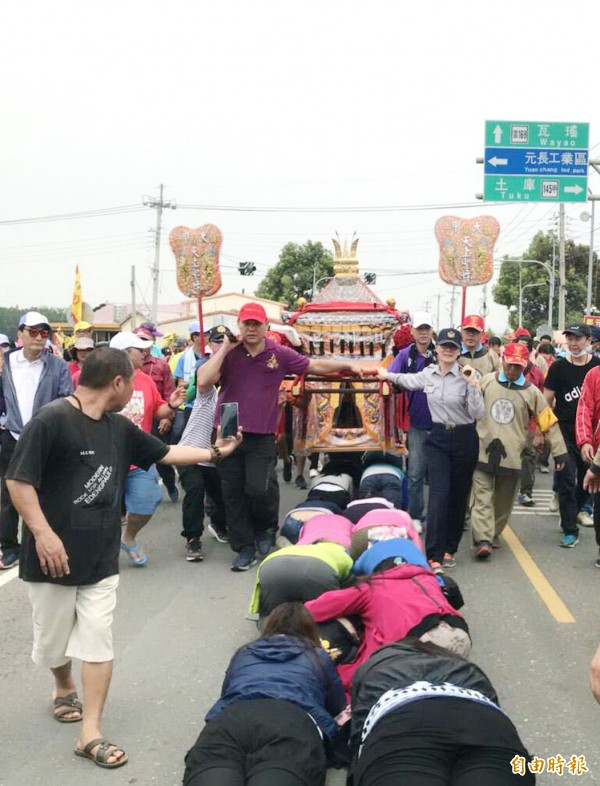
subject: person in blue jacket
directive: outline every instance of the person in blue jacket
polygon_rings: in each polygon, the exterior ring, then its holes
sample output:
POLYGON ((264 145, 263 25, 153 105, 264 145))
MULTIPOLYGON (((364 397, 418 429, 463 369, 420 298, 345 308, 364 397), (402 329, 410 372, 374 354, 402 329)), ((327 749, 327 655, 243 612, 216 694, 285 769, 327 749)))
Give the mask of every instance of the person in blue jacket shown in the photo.
POLYGON ((310 614, 301 603, 282 603, 269 616, 261 638, 239 649, 230 662, 223 684, 220 698, 206 715, 206 725, 185 758, 183 786, 324 786, 326 773, 325 745, 332 742, 337 732, 335 717, 346 707, 343 687, 332 662, 320 645, 318 631, 310 614))

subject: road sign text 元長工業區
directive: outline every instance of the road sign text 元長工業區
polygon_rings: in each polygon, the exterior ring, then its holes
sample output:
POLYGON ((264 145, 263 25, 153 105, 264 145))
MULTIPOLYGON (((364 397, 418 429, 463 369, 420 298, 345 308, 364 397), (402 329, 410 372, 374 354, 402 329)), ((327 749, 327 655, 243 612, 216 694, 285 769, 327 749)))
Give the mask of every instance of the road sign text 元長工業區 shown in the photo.
POLYGON ((510 121, 487 121, 485 126, 484 199, 490 201, 584 202, 587 197, 589 123, 549 123, 510 121))

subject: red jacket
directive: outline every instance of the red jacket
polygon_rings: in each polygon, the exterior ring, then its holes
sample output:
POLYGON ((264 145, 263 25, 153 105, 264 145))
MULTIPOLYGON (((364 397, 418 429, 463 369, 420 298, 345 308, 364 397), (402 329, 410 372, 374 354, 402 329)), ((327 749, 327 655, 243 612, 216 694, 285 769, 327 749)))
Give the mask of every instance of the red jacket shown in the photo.
MULTIPOLYGON (((348 693, 350 692, 353 676, 357 668, 368 659, 373 652, 383 646, 403 639, 429 615, 452 615, 464 619, 450 604, 444 595, 436 578, 430 570, 421 566, 405 564, 372 576, 357 586, 327 592, 305 604, 317 622, 322 622, 342 616, 359 615, 364 625, 364 634, 355 662, 338 665, 337 671, 348 693)), ((461 628, 466 629, 464 621, 461 628)))
POLYGON ((600 444, 600 366, 591 369, 586 375, 578 403, 576 416, 575 427, 576 444, 579 449, 586 443, 592 444, 595 452, 600 444))

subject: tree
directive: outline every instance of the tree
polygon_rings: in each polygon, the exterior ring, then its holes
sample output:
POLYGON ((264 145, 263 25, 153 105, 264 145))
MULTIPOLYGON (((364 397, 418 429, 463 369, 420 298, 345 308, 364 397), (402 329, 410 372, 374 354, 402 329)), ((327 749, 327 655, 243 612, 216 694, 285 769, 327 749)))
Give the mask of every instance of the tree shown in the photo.
MULTIPOLYGON (((498 282, 493 288, 493 295, 495 302, 509 307, 514 306, 509 318, 510 324, 514 329, 518 325, 519 285, 519 267, 521 270, 521 286, 529 285, 523 291, 523 325, 532 331, 542 324, 548 324, 549 277, 544 268, 538 265, 505 260, 501 266, 498 282)), ((585 312, 589 247, 575 243, 569 239, 565 243, 566 294, 566 325, 580 321, 585 312)), ((522 258, 546 262, 552 269, 553 247, 555 259, 555 287, 553 309, 553 327, 557 324, 559 290, 558 269, 558 239, 554 233, 537 232, 522 258)))
POLYGON ((303 245, 292 243, 286 244, 280 253, 278 262, 269 272, 256 290, 256 296, 284 302, 290 307, 294 307, 299 297, 312 298, 313 283, 324 277, 333 277, 333 255, 319 242, 314 243, 309 240, 303 245))
POLYGON ((66 321, 66 316, 65 309, 44 306, 24 307, 14 306, 12 307, 0 307, 0 332, 8 335, 10 339, 14 340, 17 335, 18 322, 21 316, 27 311, 38 311, 47 317, 50 322, 62 322, 66 321))

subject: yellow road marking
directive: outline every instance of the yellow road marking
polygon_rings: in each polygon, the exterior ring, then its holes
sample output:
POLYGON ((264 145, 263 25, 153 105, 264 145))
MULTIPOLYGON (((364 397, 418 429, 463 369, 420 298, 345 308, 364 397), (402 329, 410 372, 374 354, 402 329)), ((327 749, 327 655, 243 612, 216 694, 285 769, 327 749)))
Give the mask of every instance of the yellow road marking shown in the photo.
POLYGON ((535 562, 527 550, 510 527, 506 526, 502 534, 517 561, 554 618, 560 623, 576 623, 575 619, 535 562))

